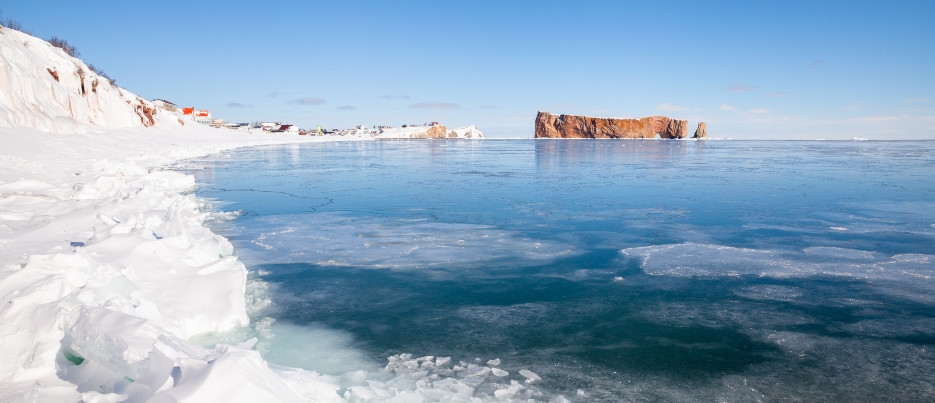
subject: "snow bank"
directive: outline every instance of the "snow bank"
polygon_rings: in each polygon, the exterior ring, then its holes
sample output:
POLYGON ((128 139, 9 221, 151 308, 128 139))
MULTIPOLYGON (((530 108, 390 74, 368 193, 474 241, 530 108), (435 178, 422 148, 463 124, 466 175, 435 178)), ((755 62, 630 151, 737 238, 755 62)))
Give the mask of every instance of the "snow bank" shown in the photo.
MULTIPOLYGON (((229 332, 248 325, 245 297, 246 269, 232 254, 231 243, 202 226, 207 214, 191 192, 195 184, 191 176, 155 168, 177 160, 247 145, 328 140, 301 136, 254 134, 194 126, 165 125, 101 133, 55 134, 24 128, 0 129, 5 146, 0 152, 0 386, 0 401, 143 401, 152 397, 156 401, 295 401, 301 398, 273 372, 248 343, 238 346, 220 345, 207 349, 188 341, 194 337, 229 332)), ((335 387, 323 381, 314 391, 329 390, 336 397, 335 387)), ((303 382, 314 384, 317 374, 303 374, 303 382)))

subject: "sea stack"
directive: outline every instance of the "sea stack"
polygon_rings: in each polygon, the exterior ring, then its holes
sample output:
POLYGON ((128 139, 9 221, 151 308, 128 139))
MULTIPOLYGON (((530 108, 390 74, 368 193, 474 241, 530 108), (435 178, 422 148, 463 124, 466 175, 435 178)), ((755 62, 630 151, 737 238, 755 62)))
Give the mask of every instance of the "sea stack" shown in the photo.
POLYGON ((635 119, 607 118, 602 118, 568 115, 563 114, 558 116, 545 112, 540 111, 537 116, 535 126, 535 138, 596 138, 621 139, 654 138, 658 135, 662 138, 669 139, 678 139, 687 138, 688 120, 679 120, 664 116, 654 116, 635 119))
POLYGON ((707 138, 708 136, 706 130, 706 123, 704 122, 699 122, 696 130, 694 134, 693 138, 707 138))

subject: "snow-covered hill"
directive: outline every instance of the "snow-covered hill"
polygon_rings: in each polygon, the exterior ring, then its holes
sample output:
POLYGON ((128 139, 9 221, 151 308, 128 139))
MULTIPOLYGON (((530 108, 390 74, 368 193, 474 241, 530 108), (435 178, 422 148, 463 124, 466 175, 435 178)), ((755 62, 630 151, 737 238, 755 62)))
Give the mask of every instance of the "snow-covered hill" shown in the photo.
POLYGON ((79 59, 69 56, 61 49, 53 46, 45 40, 11 29, 1 29, 0 34, 0 127, 29 127, 48 132, 59 133, 75 133, 147 126, 154 125, 154 109, 151 103, 123 89, 111 84, 110 80, 100 76, 79 59))

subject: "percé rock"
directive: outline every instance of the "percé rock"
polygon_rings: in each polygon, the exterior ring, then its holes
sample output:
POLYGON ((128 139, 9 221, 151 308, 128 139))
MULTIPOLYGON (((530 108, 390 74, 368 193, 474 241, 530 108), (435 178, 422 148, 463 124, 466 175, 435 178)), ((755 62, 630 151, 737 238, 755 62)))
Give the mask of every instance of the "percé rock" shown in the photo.
POLYGON ((696 130, 694 134, 693 138, 707 138, 708 136, 706 130, 706 123, 704 122, 699 122, 696 130))
POLYGON ((600 118, 569 115, 564 114, 556 116, 549 113, 540 111, 536 117, 535 138, 609 138, 613 139, 624 138, 654 138, 658 134, 661 138, 672 139, 681 139, 687 137, 688 121, 674 119, 664 116, 653 116, 634 119, 600 118))

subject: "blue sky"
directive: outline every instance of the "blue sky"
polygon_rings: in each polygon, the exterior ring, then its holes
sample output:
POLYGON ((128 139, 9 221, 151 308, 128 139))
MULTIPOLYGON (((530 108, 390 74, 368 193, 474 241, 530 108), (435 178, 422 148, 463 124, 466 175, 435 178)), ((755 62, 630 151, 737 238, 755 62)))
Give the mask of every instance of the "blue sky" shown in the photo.
POLYGON ((663 115, 707 123, 711 136, 744 139, 805 138, 935 139, 935 1, 600 1, 562 2, 479 1, 465 2, 415 1, 386 2, 370 1, 107 1, 73 2, 33 0, 0 3, 1 19, 14 19, 33 34, 46 39, 56 35, 77 47, 83 59, 103 70, 123 87, 143 97, 167 99, 180 105, 210 109, 213 115, 233 122, 278 121, 308 127, 343 128, 361 124, 398 125, 438 121, 451 127, 475 124, 490 137, 532 137, 536 111, 608 117, 663 115))

